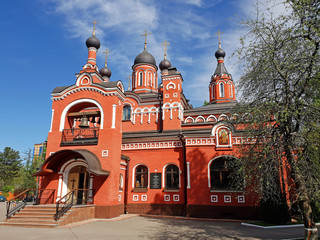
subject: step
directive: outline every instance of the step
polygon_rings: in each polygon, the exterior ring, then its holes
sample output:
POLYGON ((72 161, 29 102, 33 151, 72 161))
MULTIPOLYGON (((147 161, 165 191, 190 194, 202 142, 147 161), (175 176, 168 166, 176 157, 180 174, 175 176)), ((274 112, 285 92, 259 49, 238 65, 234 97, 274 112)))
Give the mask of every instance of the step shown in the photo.
POLYGON ((47 217, 52 216, 55 214, 51 213, 46 213, 32 212, 34 213, 30 212, 32 213, 26 212, 25 214, 22 210, 21 212, 15 214, 15 216, 32 216, 30 217, 35 216, 40 216, 38 217, 45 216, 49 216, 47 217))
POLYGON ((43 228, 54 228, 59 226, 59 224, 58 223, 52 224, 42 224, 36 223, 38 224, 22 223, 17 223, 7 222, 4 222, 0 223, 0 225, 5 226, 22 227, 26 227, 43 228))
POLYGON ((10 219, 6 222, 9 223, 20 223, 37 224, 57 224, 57 222, 55 220, 51 219, 46 220, 32 219, 10 219))
POLYGON ((55 214, 56 212, 56 210, 48 210, 38 209, 40 210, 34 209, 24 209, 19 212, 28 213, 42 213, 55 214))
POLYGON ((7 220, 14 219, 38 219, 40 220, 53 219, 53 215, 49 216, 29 216, 21 215, 23 216, 21 216, 17 215, 13 216, 7 220))

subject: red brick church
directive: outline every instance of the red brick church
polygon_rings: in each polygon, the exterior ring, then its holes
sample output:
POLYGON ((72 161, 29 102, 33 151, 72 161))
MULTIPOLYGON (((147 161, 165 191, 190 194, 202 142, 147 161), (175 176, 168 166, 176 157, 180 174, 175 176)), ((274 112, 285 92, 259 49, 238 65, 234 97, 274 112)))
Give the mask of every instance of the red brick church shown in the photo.
POLYGON ((166 57, 166 50, 162 61, 157 65, 155 58, 148 50, 146 40, 143 51, 133 60, 130 88, 125 90, 122 81, 112 81, 111 73, 106 60, 104 68, 99 69, 95 58, 101 44, 94 32, 87 40, 88 60, 76 76, 75 84, 68 86, 56 87, 52 93, 52 117, 47 146, 47 159, 38 173, 41 189, 54 189, 54 201, 65 201, 67 195, 74 191, 74 202, 82 204, 94 204, 94 217, 101 218, 115 217, 125 213, 133 213, 175 215, 184 215, 192 217, 235 218, 255 218, 257 208, 257 197, 246 193, 247 187, 244 183, 242 189, 233 189, 228 176, 232 170, 229 163, 238 160, 238 150, 242 142, 241 131, 230 123, 231 116, 230 111, 236 103, 235 87, 232 77, 228 72, 224 64, 225 53, 219 41, 219 47, 215 54, 217 61, 216 69, 208 79, 209 88, 203 91, 209 91, 209 105, 193 108, 183 91, 183 76, 166 57))

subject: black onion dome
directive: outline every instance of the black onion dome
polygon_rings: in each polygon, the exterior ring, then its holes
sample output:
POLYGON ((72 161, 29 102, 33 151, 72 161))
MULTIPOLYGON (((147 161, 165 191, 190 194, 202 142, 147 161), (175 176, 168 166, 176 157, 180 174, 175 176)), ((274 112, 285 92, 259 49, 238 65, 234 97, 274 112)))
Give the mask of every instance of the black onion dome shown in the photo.
POLYGON ((145 63, 155 65, 156 67, 156 61, 154 57, 145 49, 145 50, 136 57, 134 61, 134 65, 141 63, 145 63))
POLYGON ((98 38, 97 39, 95 35, 93 35, 86 40, 86 44, 87 48, 93 47, 97 49, 101 48, 100 47, 100 42, 98 38))
POLYGON ((167 69, 171 67, 171 62, 169 60, 165 59, 160 62, 159 67, 161 71, 165 69, 167 69))
POLYGON ((101 76, 105 76, 109 78, 110 78, 111 74, 111 70, 107 67, 104 67, 100 69, 100 72, 101 76))
POLYGON ((224 58, 226 54, 224 50, 220 48, 215 52, 215 56, 217 59, 221 57, 224 58))

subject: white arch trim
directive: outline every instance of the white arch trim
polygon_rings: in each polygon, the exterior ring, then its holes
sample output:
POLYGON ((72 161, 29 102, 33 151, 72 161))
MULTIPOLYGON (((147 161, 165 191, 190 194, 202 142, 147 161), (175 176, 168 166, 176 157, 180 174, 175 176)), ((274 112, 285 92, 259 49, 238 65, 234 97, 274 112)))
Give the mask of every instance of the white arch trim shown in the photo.
POLYGON ((144 164, 138 164, 136 165, 135 165, 133 169, 132 180, 132 188, 136 188, 134 187, 135 183, 135 171, 138 166, 145 166, 148 170, 148 183, 147 188, 149 187, 150 183, 150 171, 148 166, 144 164))
POLYGON ((67 190, 68 179, 69 173, 72 168, 76 166, 81 166, 86 167, 87 172, 88 170, 88 165, 86 161, 82 159, 72 159, 63 164, 64 165, 60 168, 60 172, 58 173, 63 173, 63 181, 62 190, 60 196, 61 197, 65 196, 67 193, 68 188, 67 190))
POLYGON ((217 118, 213 115, 209 115, 206 120, 206 122, 211 122, 209 121, 211 118, 215 120, 215 122, 217 122, 217 118))
POLYGON ((218 117, 218 121, 222 120, 223 116, 224 117, 228 120, 229 120, 229 117, 227 115, 223 114, 222 114, 218 117))
POLYGON ((100 127, 100 129, 103 129, 104 121, 104 114, 102 106, 96 100, 90 99, 79 99, 73 102, 72 102, 65 107, 61 115, 59 131, 61 132, 64 128, 65 124, 65 121, 66 115, 70 109, 72 107, 80 103, 87 102, 95 104, 99 109, 101 114, 100 127))
POLYGON ((226 157, 230 157, 235 159, 236 160, 240 160, 236 157, 231 155, 222 155, 218 156, 214 158, 209 161, 207 169, 208 169, 208 187, 211 188, 211 182, 210 167, 211 163, 215 160, 219 158, 226 157))
POLYGON ((189 121, 191 118, 193 124, 194 122, 194 118, 193 118, 190 116, 186 118, 184 122, 184 123, 188 123, 188 119, 189 121))
POLYGON ((195 120, 195 122, 199 122, 201 118, 203 121, 204 122, 206 122, 204 117, 202 116, 198 116, 195 120))

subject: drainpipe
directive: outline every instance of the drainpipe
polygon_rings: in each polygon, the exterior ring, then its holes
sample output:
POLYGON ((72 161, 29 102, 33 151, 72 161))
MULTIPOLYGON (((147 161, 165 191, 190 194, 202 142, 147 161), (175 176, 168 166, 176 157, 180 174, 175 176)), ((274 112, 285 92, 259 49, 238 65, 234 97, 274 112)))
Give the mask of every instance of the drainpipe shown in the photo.
POLYGON ((127 160, 126 158, 126 163, 127 163, 126 167, 125 178, 125 185, 124 200, 124 214, 127 214, 128 210, 127 212, 128 195, 128 190, 129 174, 129 164, 130 158, 128 158, 127 160))
POLYGON ((187 194, 187 184, 188 186, 187 179, 187 166, 186 155, 186 151, 185 136, 180 132, 178 136, 182 144, 183 148, 183 156, 184 174, 184 202, 185 210, 184 215, 187 216, 187 205, 188 201, 187 194))

